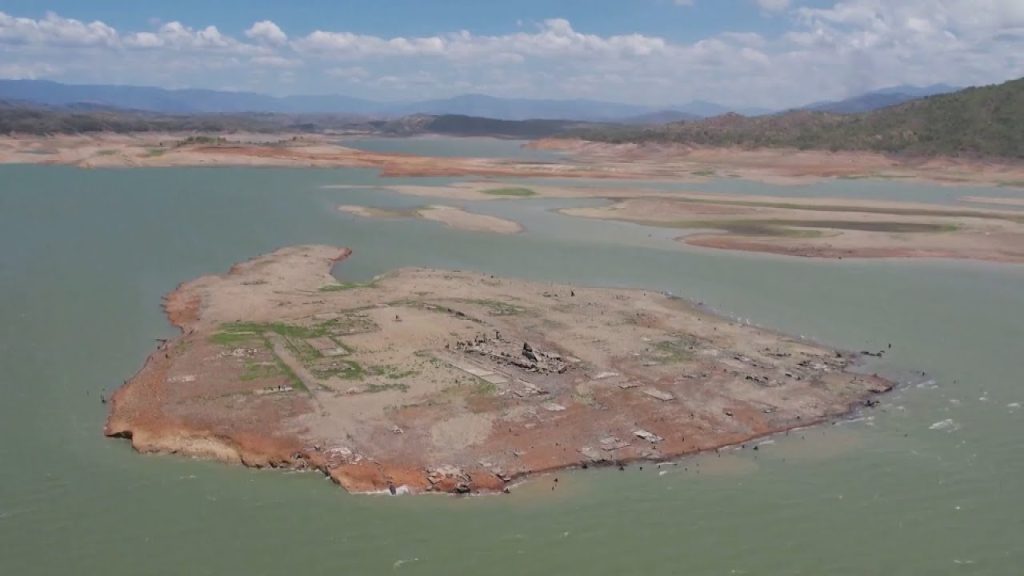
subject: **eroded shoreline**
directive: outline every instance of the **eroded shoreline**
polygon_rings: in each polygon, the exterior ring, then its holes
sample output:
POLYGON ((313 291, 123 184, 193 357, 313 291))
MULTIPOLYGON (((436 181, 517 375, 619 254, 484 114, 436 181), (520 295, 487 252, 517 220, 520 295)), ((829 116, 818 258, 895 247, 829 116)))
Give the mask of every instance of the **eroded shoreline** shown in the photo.
POLYGON ((880 378, 850 372, 858 357, 722 318, 691 304, 653 292, 541 284, 464 272, 402 269, 365 283, 337 283, 329 272, 333 264, 349 252, 323 245, 286 248, 234 266, 229 273, 186 282, 165 299, 165 312, 183 334, 152 353, 141 370, 112 399, 105 433, 130 439, 135 450, 184 454, 253 466, 320 470, 350 491, 495 492, 522 478, 559 469, 644 460, 667 460, 735 444, 840 416, 893 385, 880 378))
POLYGON ((864 178, 913 180, 946 185, 997 185, 1021 187, 1024 183, 1024 163, 1001 160, 983 160, 952 158, 901 158, 866 152, 836 152, 775 149, 701 148, 668 145, 615 145, 563 139, 538 140, 528 145, 533 148, 565 152, 565 158, 544 162, 509 159, 419 156, 407 154, 372 152, 341 146, 332 135, 235 133, 216 137, 182 133, 149 133, 115 134, 104 133, 89 135, 21 136, 0 136, 0 164, 61 164, 87 168, 120 167, 224 166, 323 167, 359 167, 379 169, 384 177, 515 177, 617 179, 661 179, 699 183, 715 177, 734 177, 777 184, 799 184, 839 178, 864 178))

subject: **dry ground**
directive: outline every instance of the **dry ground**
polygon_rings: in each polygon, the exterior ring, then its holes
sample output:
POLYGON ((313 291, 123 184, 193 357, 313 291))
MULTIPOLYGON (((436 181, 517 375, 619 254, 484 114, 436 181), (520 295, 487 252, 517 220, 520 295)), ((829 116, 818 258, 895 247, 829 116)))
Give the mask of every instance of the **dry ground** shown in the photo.
POLYGON ((501 490, 514 479, 542 471, 644 459, 660 460, 723 446, 838 416, 891 385, 880 379, 848 372, 855 356, 718 317, 684 301, 654 292, 589 288, 528 282, 457 271, 402 269, 365 283, 338 283, 328 272, 347 252, 324 246, 291 247, 237 265, 226 275, 204 277, 182 285, 166 299, 166 311, 183 335, 153 351, 142 370, 113 396, 106 434, 130 438, 136 450, 179 453, 259 466, 320 469, 351 491, 396 490, 465 492, 501 490))

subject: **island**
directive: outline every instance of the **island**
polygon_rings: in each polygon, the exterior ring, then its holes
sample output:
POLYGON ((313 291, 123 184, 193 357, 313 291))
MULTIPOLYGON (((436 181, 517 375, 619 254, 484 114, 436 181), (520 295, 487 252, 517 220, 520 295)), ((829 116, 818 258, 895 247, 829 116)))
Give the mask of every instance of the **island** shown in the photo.
POLYGON ((857 369, 861 354, 840 351, 719 315, 701 305, 658 291, 583 287, 505 278, 474 272, 412 268, 396 270, 364 282, 341 282, 349 250, 326 246, 294 246, 235 265, 229 272, 185 282, 165 298, 164 310, 181 335, 158 344, 141 369, 110 399, 105 434, 129 439, 136 450, 221 460, 248 466, 320 471, 351 492, 500 492, 530 475, 569 468, 671 460, 842 417, 892 388, 892 382, 857 369))

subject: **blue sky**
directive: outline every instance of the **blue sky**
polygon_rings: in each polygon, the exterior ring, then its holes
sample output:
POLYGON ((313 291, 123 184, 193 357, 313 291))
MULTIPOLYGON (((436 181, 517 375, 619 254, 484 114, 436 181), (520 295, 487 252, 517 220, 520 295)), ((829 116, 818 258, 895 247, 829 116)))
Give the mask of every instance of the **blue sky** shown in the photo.
POLYGON ((888 85, 946 83, 961 85, 997 82, 1024 75, 1024 0, 520 0, 512 3, 477 0, 296 0, 290 1, 0 0, 0 78, 47 78, 71 83, 116 83, 245 90, 277 94, 340 93, 374 99, 403 100, 471 92, 523 97, 588 98, 668 106, 697 98, 731 105, 778 107, 846 96, 888 85))

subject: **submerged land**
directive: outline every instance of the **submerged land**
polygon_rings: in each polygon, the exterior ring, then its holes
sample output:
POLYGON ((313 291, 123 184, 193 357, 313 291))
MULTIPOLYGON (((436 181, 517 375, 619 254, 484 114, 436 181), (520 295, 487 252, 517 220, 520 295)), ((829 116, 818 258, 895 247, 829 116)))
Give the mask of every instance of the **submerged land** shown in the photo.
POLYGON ((893 387, 887 380, 854 371, 858 356, 720 317, 695 304, 657 292, 593 288, 523 281, 460 271, 400 269, 366 282, 337 282, 330 270, 350 252, 325 245, 285 248, 237 265, 224 275, 203 277, 180 285, 165 301, 166 314, 182 335, 157 347, 142 367, 112 398, 106 434, 128 438, 137 450, 211 458, 253 466, 320 470, 351 492, 492 492, 506 489, 518 479, 562 468, 668 459, 717 448, 841 416, 893 387))
POLYGON ((348 166, 377 168, 383 176, 456 176, 468 180, 442 186, 392 185, 383 188, 399 193, 432 198, 430 204, 410 210, 381 209, 365 206, 341 206, 342 211, 363 217, 428 219, 463 230, 509 234, 522 232, 522 224, 436 201, 440 200, 517 200, 531 197, 608 199, 609 206, 562 211, 569 216, 618 220, 678 230, 680 242, 688 246, 820 258, 954 258, 1006 263, 1024 263, 1024 214, 1018 197, 964 196, 961 206, 883 200, 824 199, 701 192, 702 184, 719 178, 738 178, 784 185, 798 185, 826 179, 926 180, 947 185, 998 185, 1015 191, 1024 180, 1024 164, 945 158, 895 160, 875 153, 684 148, 674 144, 610 144, 559 139, 532 142, 530 146, 561 149, 562 155, 544 162, 497 158, 435 157, 365 151, 345 146, 325 136, 246 134, 213 137, 147 133, 123 135, 0 138, 0 160, 16 162, 64 163, 87 167, 230 165, 335 167, 348 166), (548 178, 543 185, 507 184, 504 178, 548 178), (654 180, 674 185, 677 189, 633 186, 629 182, 654 180), (581 179, 616 180, 616 184, 592 185, 581 179))

